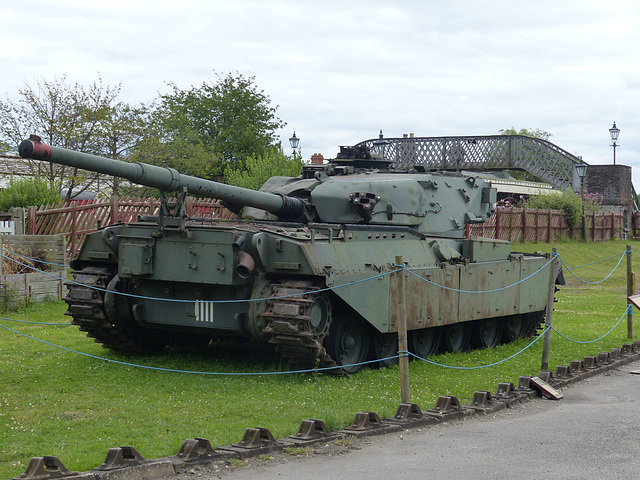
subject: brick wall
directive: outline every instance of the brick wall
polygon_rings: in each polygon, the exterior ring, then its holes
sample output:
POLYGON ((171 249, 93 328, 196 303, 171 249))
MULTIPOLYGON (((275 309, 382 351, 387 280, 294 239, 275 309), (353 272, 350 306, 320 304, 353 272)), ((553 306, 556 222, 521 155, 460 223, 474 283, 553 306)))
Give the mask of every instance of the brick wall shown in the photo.
POLYGON ((633 197, 631 167, 623 165, 589 165, 585 179, 584 187, 585 193, 597 193, 603 196, 603 205, 618 206, 622 211, 626 210, 626 225, 631 226, 631 217, 633 210, 633 197))

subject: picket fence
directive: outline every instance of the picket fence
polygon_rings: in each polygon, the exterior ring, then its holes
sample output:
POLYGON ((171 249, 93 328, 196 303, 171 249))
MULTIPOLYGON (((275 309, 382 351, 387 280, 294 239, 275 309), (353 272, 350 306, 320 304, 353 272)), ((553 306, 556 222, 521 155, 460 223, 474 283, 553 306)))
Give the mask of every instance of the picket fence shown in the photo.
MULTIPOLYGON (((571 228, 567 222, 567 214, 563 211, 557 210, 498 207, 496 213, 485 222, 481 224, 467 224, 467 236, 478 236, 505 240, 513 242, 544 242, 551 243, 562 238, 582 239, 582 227, 581 222, 571 228)), ((586 226, 587 240, 594 241, 604 241, 616 238, 625 239, 624 215, 620 213, 591 213, 586 216, 586 226)))
MULTIPOLYGON (((61 234, 66 237, 67 253, 67 259, 72 259, 81 246, 86 235, 97 230, 101 227, 118 223, 135 222, 140 216, 149 215, 157 215, 160 207, 160 200, 156 198, 113 197, 108 201, 87 200, 81 201, 74 201, 68 204, 62 203, 37 207, 30 207, 27 212, 27 233, 33 235, 52 235, 61 234)), ((237 217, 216 200, 212 199, 197 199, 189 197, 185 203, 187 215, 193 219, 205 223, 210 223, 217 219, 231 219, 237 217)))
MULTIPOLYGON (((27 230, 30 235, 50 235, 61 234, 66 237, 67 259, 72 258, 76 254, 86 235, 101 227, 122 222, 133 222, 143 215, 157 215, 161 202, 155 198, 112 197, 109 201, 88 200, 29 208, 27 214, 27 230)), ((565 212, 556 210, 543 210, 519 208, 498 207, 497 212, 484 223, 467 225, 466 237, 477 236, 506 240, 512 242, 533 241, 550 243, 561 238, 582 238, 581 225, 568 226, 565 212)), ((587 238, 592 241, 603 241, 615 238, 625 238, 624 215, 617 213, 593 213, 586 216, 587 238)), ((216 200, 210 199, 197 199, 189 197, 186 203, 187 216, 206 224, 218 219, 232 219, 237 217, 216 200)))

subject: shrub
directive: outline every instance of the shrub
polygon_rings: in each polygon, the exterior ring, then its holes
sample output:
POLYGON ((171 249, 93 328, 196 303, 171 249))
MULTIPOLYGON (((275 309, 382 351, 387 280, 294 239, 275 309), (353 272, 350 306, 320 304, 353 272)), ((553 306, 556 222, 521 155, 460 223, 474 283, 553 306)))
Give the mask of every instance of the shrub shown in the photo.
POLYGON ((53 186, 45 179, 38 177, 26 177, 22 178, 10 177, 9 186, 0 190, 0 211, 7 211, 13 207, 24 207, 45 205, 59 202, 60 198, 60 191, 58 187, 53 186))
POLYGON ((582 200, 579 195, 570 190, 566 190, 562 193, 557 193, 542 195, 531 196, 527 205, 530 208, 563 210, 566 214, 566 220, 569 227, 572 228, 580 221, 582 213, 582 200))

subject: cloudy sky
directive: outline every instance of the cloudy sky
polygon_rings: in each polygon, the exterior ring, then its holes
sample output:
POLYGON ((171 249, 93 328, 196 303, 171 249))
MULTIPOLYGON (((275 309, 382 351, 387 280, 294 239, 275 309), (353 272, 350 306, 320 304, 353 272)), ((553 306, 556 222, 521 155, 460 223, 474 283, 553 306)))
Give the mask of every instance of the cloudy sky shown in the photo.
POLYGON ((636 0, 494 0, 411 0, 401 1, 355 0, 329 1, 255 0, 34 0, 15 2, 0 2, 0 97, 18 100, 18 88, 67 75, 67 82, 89 85, 101 77, 105 85, 122 85, 121 100, 132 103, 147 102, 168 91, 169 81, 184 89, 215 79, 215 72, 238 72, 254 79, 278 107, 277 115, 288 124, 279 134, 285 146, 295 129, 305 159, 317 152, 331 158, 343 146, 376 137, 380 128, 388 138, 412 132, 417 136, 490 135, 509 127, 539 129, 552 133, 551 141, 592 164, 613 163, 608 130, 615 120, 621 130, 616 162, 633 166, 635 188, 640 191, 640 3, 636 0))

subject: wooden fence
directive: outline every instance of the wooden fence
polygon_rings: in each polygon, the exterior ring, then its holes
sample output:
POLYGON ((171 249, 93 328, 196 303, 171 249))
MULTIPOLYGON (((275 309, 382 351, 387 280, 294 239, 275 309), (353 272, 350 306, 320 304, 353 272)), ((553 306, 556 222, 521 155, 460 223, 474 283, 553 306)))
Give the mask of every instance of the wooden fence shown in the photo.
MULTIPOLYGON (((158 215, 161 200, 153 198, 111 197, 110 201, 98 201, 94 200, 76 201, 66 205, 62 201, 58 204, 38 207, 30 207, 27 212, 27 233, 31 235, 49 235, 62 234, 67 238, 67 259, 71 259, 78 251, 86 235, 101 227, 122 222, 135 222, 140 215, 158 215)), ((188 197, 185 205, 188 216, 206 223, 210 222, 214 219, 224 219, 235 218, 235 215, 221 205, 217 200, 209 199, 196 199, 188 197)))
POLYGON ((67 276, 65 238, 61 235, 0 235, 0 247, 3 257, 0 263, 0 309, 8 310, 31 303, 39 303, 49 300, 58 300, 62 298, 63 286, 67 276), (21 268, 16 266, 26 261, 24 270, 28 270, 27 264, 37 270, 17 273, 21 268), (33 263, 23 256, 34 259, 33 263))
MULTIPOLYGON (((67 206, 63 203, 30 208, 27 213, 28 233, 32 235, 48 235, 63 234, 67 240, 67 259, 72 258, 76 254, 86 235, 101 227, 121 222, 133 222, 141 215, 157 215, 160 204, 159 199, 149 198, 112 197, 110 201, 103 202, 92 200, 73 202, 67 206)), ((571 228, 567 224, 565 212, 556 210, 542 210, 518 208, 499 207, 496 213, 483 224, 468 224, 466 232, 467 236, 479 236, 507 240, 513 242, 527 241, 550 242, 562 238, 581 238, 581 223, 571 228)), ((593 213, 586 217, 588 240, 601 241, 624 237, 624 219, 622 213, 598 214, 593 213)), ((235 215, 222 206, 217 200, 188 198, 186 204, 187 216, 208 223, 215 219, 235 219, 235 215)))
MULTIPOLYGON (((550 243, 561 238, 582 239, 582 226, 580 222, 572 227, 568 225, 565 212, 557 210, 544 210, 520 208, 498 207, 496 213, 483 224, 468 224, 467 229, 467 236, 479 236, 506 240, 513 242, 545 242, 550 243)), ((595 213, 586 215, 587 239, 593 241, 603 241, 615 238, 624 238, 624 215, 619 213, 595 213)))

